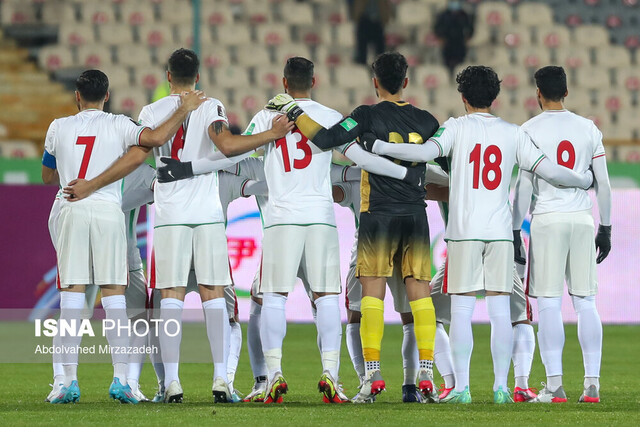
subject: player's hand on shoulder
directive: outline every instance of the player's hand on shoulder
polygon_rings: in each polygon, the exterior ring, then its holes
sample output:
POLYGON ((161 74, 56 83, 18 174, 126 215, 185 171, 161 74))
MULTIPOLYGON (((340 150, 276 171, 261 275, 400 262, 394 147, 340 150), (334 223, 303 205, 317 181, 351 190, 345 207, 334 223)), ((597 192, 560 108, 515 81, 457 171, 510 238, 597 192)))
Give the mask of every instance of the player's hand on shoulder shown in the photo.
POLYGON ((183 92, 180 94, 181 106, 188 111, 192 111, 196 110, 199 106, 207 100, 207 98, 204 92, 200 90, 196 90, 188 92, 183 92))
POLYGON ((607 226, 601 224, 599 225, 597 234, 595 239, 595 243, 596 249, 598 253, 596 260, 597 264, 600 264, 608 255, 611 249, 611 225, 607 226))
POLYGON ((522 253, 521 248, 522 250, 521 230, 513 230, 513 236, 514 256, 514 260, 517 264, 524 265, 526 264, 526 259, 522 253))
POLYGON ((282 115, 278 115, 272 119, 272 125, 271 130, 274 141, 276 139, 283 138, 284 136, 295 128, 295 122, 289 120, 286 116, 282 115))
POLYGON ((267 110, 276 111, 283 111, 286 106, 291 103, 295 104, 295 100, 289 95, 285 93, 279 94, 270 99, 264 108, 267 110))
POLYGON ((171 182, 184 179, 189 178, 194 176, 191 162, 180 162, 179 160, 168 157, 163 157, 159 160, 166 165, 159 167, 156 171, 158 182, 163 183, 171 182))
POLYGON ((78 201, 84 199, 93 193, 95 189, 91 181, 88 181, 84 179, 76 179, 69 182, 67 186, 63 188, 64 197, 69 201, 72 202, 78 201))

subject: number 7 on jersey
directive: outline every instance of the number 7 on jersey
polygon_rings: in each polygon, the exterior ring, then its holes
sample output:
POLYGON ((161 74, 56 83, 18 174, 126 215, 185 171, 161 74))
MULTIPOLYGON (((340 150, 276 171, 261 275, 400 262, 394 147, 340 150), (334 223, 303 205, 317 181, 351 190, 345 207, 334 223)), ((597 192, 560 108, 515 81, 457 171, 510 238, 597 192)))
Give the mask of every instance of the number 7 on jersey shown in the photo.
POLYGON ((90 159, 95 141, 96 137, 94 136, 80 136, 77 140, 76 145, 85 145, 85 148, 78 176, 78 179, 85 179, 90 159))

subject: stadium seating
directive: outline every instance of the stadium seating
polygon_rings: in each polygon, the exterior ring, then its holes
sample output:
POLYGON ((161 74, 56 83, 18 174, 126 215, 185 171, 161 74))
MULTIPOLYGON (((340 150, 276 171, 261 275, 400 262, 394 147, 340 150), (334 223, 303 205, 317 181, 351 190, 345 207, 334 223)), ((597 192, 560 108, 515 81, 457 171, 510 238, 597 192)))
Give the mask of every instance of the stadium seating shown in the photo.
MULTIPOLYGON (((566 106, 591 114, 608 132, 615 128, 615 135, 638 136, 637 129, 618 125, 619 117, 637 117, 640 113, 638 102, 640 78, 635 62, 640 41, 640 5, 622 0, 594 3, 577 0, 503 1, 467 0, 464 7, 476 15, 476 26, 465 65, 480 63, 495 67, 503 81, 504 92, 496 105, 496 112, 519 124, 538 111, 530 96, 534 93, 532 74, 539 67, 549 63, 566 66, 571 91, 566 106)), ((361 102, 375 102, 370 84, 370 69, 351 63, 356 33, 345 1, 250 0, 226 1, 201 1, 201 85, 208 93, 221 99, 242 127, 255 107, 248 90, 254 88, 259 95, 268 96, 280 90, 282 64, 290 57, 299 55, 308 57, 315 61, 317 80, 315 97, 345 113, 361 102)), ((54 27, 57 31, 57 42, 36 49, 38 67, 54 76, 70 76, 86 67, 99 67, 108 72, 114 94, 109 106, 112 111, 136 114, 140 107, 151 98, 154 85, 164 81, 164 67, 171 52, 180 46, 193 46, 193 12, 190 0, 119 1, 31 0, 2 0, 0 4, 0 23, 7 29, 33 26, 54 27)), ((462 114, 459 98, 448 72, 442 65, 438 40, 432 32, 436 14, 446 6, 447 0, 398 0, 392 2, 393 18, 387 28, 388 47, 404 53, 410 64, 411 85, 406 95, 444 120, 450 114, 462 114)), ((41 134, 34 141, 41 144, 41 134)))

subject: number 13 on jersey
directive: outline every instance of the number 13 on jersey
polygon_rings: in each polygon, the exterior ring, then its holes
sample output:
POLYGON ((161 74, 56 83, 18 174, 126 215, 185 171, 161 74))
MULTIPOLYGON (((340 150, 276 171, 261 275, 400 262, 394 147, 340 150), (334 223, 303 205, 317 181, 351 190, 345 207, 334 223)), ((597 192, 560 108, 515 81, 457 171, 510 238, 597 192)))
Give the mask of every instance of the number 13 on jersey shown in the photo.
POLYGON ((289 149, 286 138, 290 138, 296 142, 296 149, 294 152, 293 169, 304 169, 310 164, 312 157, 312 149, 308 144, 308 140, 297 128, 296 130, 284 137, 279 139, 275 143, 276 145, 276 149, 280 149, 282 154, 284 169, 285 172, 291 172, 292 164, 290 158, 289 149), (300 154, 297 152, 302 151, 302 158, 297 158, 300 154))

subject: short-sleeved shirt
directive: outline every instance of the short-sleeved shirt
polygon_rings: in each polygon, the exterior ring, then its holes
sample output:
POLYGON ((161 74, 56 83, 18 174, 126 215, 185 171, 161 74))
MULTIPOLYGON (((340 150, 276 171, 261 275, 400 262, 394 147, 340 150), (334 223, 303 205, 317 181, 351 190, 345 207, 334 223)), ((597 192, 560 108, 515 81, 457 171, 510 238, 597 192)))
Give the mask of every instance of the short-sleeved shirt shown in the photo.
MULTIPOLYGON (((132 146, 139 144, 139 138, 145 127, 139 125, 126 116, 110 114, 100 110, 90 109, 81 111, 75 115, 54 120, 48 129, 45 141, 45 149, 51 156, 55 157, 61 186, 65 186, 71 181, 78 178, 90 180, 98 176, 107 169, 132 146)), ((121 187, 121 179, 100 189, 88 196, 86 200, 95 200, 110 201, 120 205, 122 192, 121 187)))
POLYGON ((466 240, 496 241, 501 240, 512 240, 512 217, 509 202, 509 190, 512 172, 515 164, 524 170, 534 171, 537 166, 545 157, 521 128, 492 115, 484 113, 475 113, 447 120, 431 139, 440 149, 440 155, 451 157, 449 204, 449 213, 445 239, 457 241, 466 240))
MULTIPOLYGON (((384 101, 371 106, 361 106, 355 109, 346 119, 341 122, 345 126, 359 126, 359 136, 366 132, 371 132, 379 139, 395 143, 404 143, 421 144, 427 141, 436 131, 439 125, 437 120, 428 112, 405 102, 396 102, 384 101)), ((369 173, 363 170, 361 182, 361 212, 367 211, 393 215, 406 215, 424 211, 426 191, 423 187, 397 179, 369 173)), ((391 159, 408 168, 418 168, 422 170, 422 182, 424 182, 425 163, 408 162, 391 159)))
MULTIPOLYGON (((602 134, 592 121, 566 110, 550 110, 542 113, 523 124, 522 128, 551 161, 569 168, 578 173, 584 173, 592 163, 592 159, 605 155, 602 139, 602 134)), ((536 175, 533 180, 533 198, 531 208, 533 214, 539 214, 551 212, 571 212, 591 209, 592 205, 591 200, 585 190, 578 188, 561 188, 554 186, 536 175)))
MULTIPOLYGON (((335 226, 330 174, 331 152, 318 149, 297 129, 280 139, 265 145, 264 168, 269 194, 268 200, 263 215, 265 227, 290 224, 299 225, 324 224, 335 226)), ((325 127, 330 127, 342 118, 341 114, 314 101, 300 98, 297 103, 313 120, 325 127)), ((265 131, 271 128, 273 119, 277 113, 263 110, 254 116, 244 134, 253 134, 265 131)))
MULTIPOLYGON (((217 172, 211 172, 186 179, 167 183, 156 183, 154 196, 155 204, 155 226, 178 225, 197 225, 225 222, 219 196, 217 172)), ((220 101, 210 98, 192 112, 175 135, 161 147, 154 149, 156 164, 161 165, 160 157, 169 157, 186 162, 206 157, 217 150, 208 133, 208 127, 217 120, 228 124, 224 107, 220 101)), ((170 95, 144 107, 139 115, 140 123, 153 128, 158 127, 176 111, 180 104, 179 95, 170 95)))

